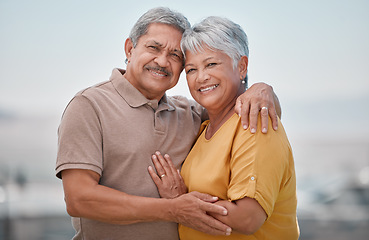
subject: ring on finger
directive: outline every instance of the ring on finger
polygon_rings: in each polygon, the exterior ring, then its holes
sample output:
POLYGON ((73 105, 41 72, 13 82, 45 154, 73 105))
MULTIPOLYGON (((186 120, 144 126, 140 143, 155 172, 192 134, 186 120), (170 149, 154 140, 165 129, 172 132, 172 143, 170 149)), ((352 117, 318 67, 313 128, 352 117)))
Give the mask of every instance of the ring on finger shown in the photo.
POLYGON ((163 174, 159 177, 162 178, 167 175, 163 174))
POLYGON ((268 108, 264 106, 264 107, 261 108, 262 111, 264 109, 268 111, 268 108))

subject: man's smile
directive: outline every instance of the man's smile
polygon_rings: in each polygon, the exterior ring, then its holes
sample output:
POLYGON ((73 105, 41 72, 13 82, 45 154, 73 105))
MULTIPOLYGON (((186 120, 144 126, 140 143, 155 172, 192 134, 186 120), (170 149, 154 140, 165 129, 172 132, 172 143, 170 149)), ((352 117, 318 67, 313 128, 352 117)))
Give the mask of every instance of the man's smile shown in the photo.
POLYGON ((166 69, 166 68, 157 67, 145 66, 145 70, 146 69, 150 72, 156 75, 164 77, 173 75, 167 70, 166 69))

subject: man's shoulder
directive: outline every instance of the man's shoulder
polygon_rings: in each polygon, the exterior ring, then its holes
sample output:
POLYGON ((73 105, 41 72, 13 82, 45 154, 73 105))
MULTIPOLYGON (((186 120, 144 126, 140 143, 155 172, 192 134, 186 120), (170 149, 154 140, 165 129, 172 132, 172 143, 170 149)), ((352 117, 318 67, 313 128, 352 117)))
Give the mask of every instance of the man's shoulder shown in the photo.
POLYGON ((83 89, 76 93, 76 96, 95 97, 93 96, 99 95, 103 92, 105 92, 110 88, 111 82, 112 81, 108 80, 93 85, 83 89))
POLYGON ((179 108, 183 108, 196 107, 200 106, 198 103, 191 99, 189 99, 183 96, 177 95, 173 96, 168 96, 168 97, 175 106, 175 107, 179 108))
POLYGON ((204 107, 203 107, 195 101, 193 99, 189 99, 183 96, 178 96, 180 95, 176 96, 172 96, 168 97, 172 103, 175 107, 178 113, 179 112, 187 112, 187 113, 191 112, 192 114, 197 116, 200 117, 201 121, 201 122, 208 119, 207 111, 206 111, 204 107))

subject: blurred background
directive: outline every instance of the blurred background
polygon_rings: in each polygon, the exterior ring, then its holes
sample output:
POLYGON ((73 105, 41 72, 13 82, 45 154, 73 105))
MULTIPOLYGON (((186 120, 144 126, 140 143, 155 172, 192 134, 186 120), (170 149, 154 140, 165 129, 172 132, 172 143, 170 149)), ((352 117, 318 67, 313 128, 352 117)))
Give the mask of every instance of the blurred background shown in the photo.
MULTIPOLYGON (((256 1, 217 1, 150 1, 86 0, 74 1, 32 0, 0 0, 0 217, 0 239, 8 240, 71 239, 73 231, 65 208, 61 181, 56 178, 54 172, 57 144, 57 130, 61 115, 66 105, 76 92, 93 84, 107 80, 114 67, 125 68, 124 42, 137 19, 151 7, 166 6, 183 13, 193 24, 210 15, 224 16, 240 24, 248 34, 250 46, 249 73, 249 83, 264 82, 272 85, 280 100, 283 112, 282 119, 294 152, 297 176, 298 200, 298 214, 301 231, 301 239, 367 239, 369 232, 369 87, 369 2, 364 0, 256 1)), ((169 95, 184 95, 191 98, 183 74, 178 85, 169 91, 169 95)))

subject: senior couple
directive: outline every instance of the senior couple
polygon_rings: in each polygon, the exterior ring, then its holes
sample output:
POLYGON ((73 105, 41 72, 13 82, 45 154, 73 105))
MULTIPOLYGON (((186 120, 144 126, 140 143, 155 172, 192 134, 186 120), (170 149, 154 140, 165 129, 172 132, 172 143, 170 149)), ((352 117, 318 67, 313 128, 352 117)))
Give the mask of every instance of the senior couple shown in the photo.
POLYGON ((248 44, 246 35, 240 26, 225 18, 209 17, 191 28, 187 19, 181 14, 166 8, 156 8, 150 10, 138 19, 125 43, 127 70, 114 69, 109 80, 78 92, 65 109, 59 129, 59 143, 56 170, 57 176, 62 179, 67 209, 76 232, 74 239, 257 239, 297 239, 299 234, 296 216, 296 183, 292 152, 282 125, 277 117, 280 113, 278 100, 271 88, 265 84, 256 84, 247 90, 248 44), (164 93, 176 84, 184 67, 189 88, 195 102, 180 96, 170 97, 164 93))

